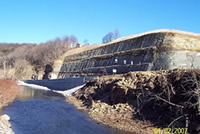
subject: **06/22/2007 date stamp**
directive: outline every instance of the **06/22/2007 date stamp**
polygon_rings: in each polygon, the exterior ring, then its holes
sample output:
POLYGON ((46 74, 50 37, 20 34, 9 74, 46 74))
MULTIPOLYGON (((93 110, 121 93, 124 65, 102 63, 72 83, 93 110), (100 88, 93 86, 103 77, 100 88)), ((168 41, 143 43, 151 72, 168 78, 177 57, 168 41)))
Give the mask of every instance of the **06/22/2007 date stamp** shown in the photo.
POLYGON ((189 129, 185 128, 154 128, 154 134, 187 134, 187 130, 189 129))

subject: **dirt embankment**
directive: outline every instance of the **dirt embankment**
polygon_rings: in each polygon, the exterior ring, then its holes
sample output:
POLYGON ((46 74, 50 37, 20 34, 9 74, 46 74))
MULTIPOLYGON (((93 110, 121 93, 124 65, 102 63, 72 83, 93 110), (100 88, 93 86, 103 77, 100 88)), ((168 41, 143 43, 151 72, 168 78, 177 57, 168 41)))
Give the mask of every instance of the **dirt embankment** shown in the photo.
POLYGON ((19 90, 19 87, 16 83, 16 82, 9 80, 4 79, 0 79, 0 109, 5 106, 6 106, 12 102, 13 102, 16 97, 19 90))
POLYGON ((73 104, 79 109, 88 111, 90 117, 106 125, 116 128, 122 129, 131 132, 138 133, 144 133, 149 134, 154 133, 154 128, 188 128, 188 133, 199 133, 200 124, 200 115, 199 117, 200 106, 199 102, 200 98, 200 70, 174 70, 172 71, 161 71, 133 72, 121 75, 109 76, 100 77, 99 79, 94 79, 87 83, 85 87, 78 91, 74 93, 74 95, 65 99, 69 102, 73 104))
MULTIPOLYGON (((4 79, 0 79, 0 109, 1 109, 9 104, 13 102, 16 97, 19 90, 19 86, 16 83, 16 82, 9 80, 4 79)), ((0 118, 0 133, 3 134, 14 134, 13 130, 12 132, 10 121, 9 123, 10 117, 7 115, 1 115, 0 118)))

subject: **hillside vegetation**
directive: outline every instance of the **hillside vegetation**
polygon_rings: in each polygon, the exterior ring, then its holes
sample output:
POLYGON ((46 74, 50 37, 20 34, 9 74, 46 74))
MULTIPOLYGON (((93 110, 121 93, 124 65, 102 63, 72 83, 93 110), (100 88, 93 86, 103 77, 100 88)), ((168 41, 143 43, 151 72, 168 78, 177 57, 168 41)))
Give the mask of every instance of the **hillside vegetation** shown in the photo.
POLYGON ((16 83, 16 82, 9 80, 4 79, 0 79, 0 109, 5 106, 6 106, 13 101, 14 101, 14 100, 16 97, 19 90, 19 87, 16 83))
POLYGON ((75 38, 73 35, 72 37, 58 38, 48 41, 44 43, 36 44, 27 44, 29 43, 23 44, 4 43, 0 43, 0 77, 7 77, 17 79, 30 79, 32 74, 39 71, 43 72, 46 65, 48 64, 52 65, 55 60, 73 47, 77 44, 77 38, 75 41, 74 37, 75 38))

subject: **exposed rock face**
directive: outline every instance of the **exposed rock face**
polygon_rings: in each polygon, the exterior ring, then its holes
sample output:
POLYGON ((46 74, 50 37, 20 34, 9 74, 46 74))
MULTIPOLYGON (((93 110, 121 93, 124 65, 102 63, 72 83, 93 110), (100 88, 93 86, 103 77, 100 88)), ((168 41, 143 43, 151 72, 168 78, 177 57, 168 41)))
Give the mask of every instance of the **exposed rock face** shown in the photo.
POLYGON ((9 123, 10 117, 8 115, 4 114, 5 115, 0 116, 0 134, 14 134, 13 130, 12 132, 10 121, 9 123))
POLYGON ((200 70, 174 70, 172 71, 155 71, 137 72, 133 72, 126 74, 121 75, 105 76, 92 80, 86 84, 86 86, 76 92, 75 92, 73 96, 67 98, 67 101, 75 105, 79 109, 87 110, 90 116, 94 119, 106 125, 117 128, 132 132, 139 134, 150 134, 154 133, 154 127, 164 128, 169 127, 184 128, 188 125, 188 132, 193 133, 197 133, 198 131, 200 118, 198 110, 198 99, 199 101, 198 93, 200 89, 200 84, 198 84, 200 79, 200 70), (186 124, 186 116, 189 120, 190 123, 186 124), (179 120, 173 121, 179 117, 183 117, 179 120))
POLYGON ((51 79, 51 74, 50 74, 53 70, 52 66, 48 64, 47 64, 45 68, 44 74, 42 79, 51 79))
POLYGON ((103 44, 93 49, 84 51, 80 53, 72 55, 67 56, 64 61, 59 74, 59 77, 66 77, 72 75, 92 75, 113 74, 113 69, 116 70, 116 73, 125 73, 131 71, 138 71, 157 70, 164 69, 187 68, 200 68, 198 55, 200 57, 200 35, 170 30, 158 30, 160 31, 155 31, 138 35, 132 36, 125 38, 119 39, 110 43, 103 44))

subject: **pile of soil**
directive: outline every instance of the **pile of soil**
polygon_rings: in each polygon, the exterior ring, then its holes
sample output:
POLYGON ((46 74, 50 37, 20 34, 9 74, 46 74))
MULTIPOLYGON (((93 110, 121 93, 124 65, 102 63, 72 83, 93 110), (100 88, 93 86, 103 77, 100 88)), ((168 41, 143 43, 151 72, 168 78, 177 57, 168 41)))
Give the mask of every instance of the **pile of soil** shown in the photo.
POLYGON ((200 70, 191 70, 182 70, 160 71, 131 72, 126 74, 107 76, 100 77, 99 79, 94 79, 90 81, 81 89, 76 92, 65 100, 75 105, 79 109, 87 111, 91 118, 95 119, 99 122, 112 127, 125 130, 125 131, 137 133, 144 133, 148 134, 154 133, 154 128, 188 128, 188 133, 196 133, 200 132, 200 115, 200 70))

